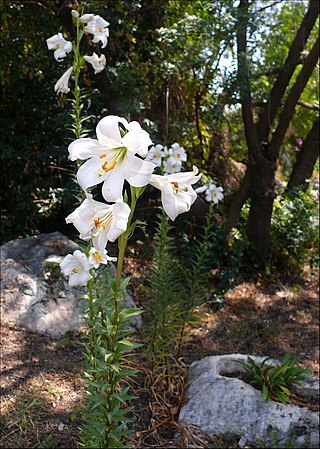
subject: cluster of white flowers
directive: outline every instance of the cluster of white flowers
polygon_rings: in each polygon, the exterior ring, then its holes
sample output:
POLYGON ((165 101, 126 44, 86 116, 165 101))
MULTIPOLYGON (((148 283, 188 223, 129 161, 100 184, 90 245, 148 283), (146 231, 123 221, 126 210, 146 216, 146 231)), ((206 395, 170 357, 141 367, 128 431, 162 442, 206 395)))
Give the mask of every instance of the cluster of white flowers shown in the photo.
MULTIPOLYGON (((66 218, 67 223, 72 223, 80 233, 80 238, 84 240, 90 240, 93 246, 90 257, 76 251, 73 255, 68 255, 61 264, 62 272, 70 277, 70 285, 83 285, 91 278, 90 272, 91 268, 99 266, 99 263, 106 263, 115 258, 110 258, 107 254, 106 248, 108 241, 113 242, 127 229, 129 216, 131 211, 129 205, 124 202, 123 196, 124 180, 133 187, 140 188, 150 184, 161 191, 162 204, 167 215, 173 220, 180 214, 189 211, 197 195, 192 186, 200 179, 201 175, 196 167, 190 172, 157 175, 152 173, 156 166, 155 157, 151 158, 150 154, 156 155, 163 150, 157 145, 148 152, 148 147, 153 144, 148 133, 142 129, 139 123, 135 121, 129 122, 124 118, 112 115, 104 118, 99 122, 96 128, 97 139, 85 138, 77 139, 69 145, 69 159, 74 160, 86 160, 77 172, 77 181, 86 193, 86 198, 80 206, 66 218), (108 204, 99 202, 94 200, 88 189, 102 183, 102 195, 108 204)), ((168 160, 173 157, 177 161, 186 160, 185 152, 178 144, 174 144, 168 151, 168 160)))
POLYGON ((157 167, 163 167, 164 174, 171 174, 180 172, 182 167, 182 162, 184 162, 188 159, 185 150, 177 143, 173 143, 169 149, 167 147, 160 144, 151 147, 145 159, 154 163, 157 167))
MULTIPOLYGON (((101 42, 102 44, 102 48, 106 48, 108 37, 109 37, 108 22, 98 15, 90 14, 85 14, 81 16, 79 14, 76 10, 72 10, 71 14, 77 22, 77 20, 82 24, 86 24, 83 29, 86 32, 93 35, 92 42, 96 43, 101 42)), ((65 40, 61 32, 46 40, 48 49, 50 50, 54 50, 54 57, 59 63, 66 57, 68 53, 72 51, 72 42, 65 40)), ((74 69, 71 65, 56 83, 54 88, 57 94, 65 94, 70 91, 69 84, 69 80, 74 69)), ((84 59, 92 65, 95 74, 99 73, 104 70, 106 63, 106 59, 104 55, 99 56, 95 52, 90 56, 85 54, 84 59)))
POLYGON ((223 191, 224 191, 223 187, 220 186, 218 187, 214 184, 211 182, 207 185, 205 185, 196 189, 196 193, 205 193, 205 199, 209 202, 213 202, 214 204, 218 204, 224 197, 223 191))

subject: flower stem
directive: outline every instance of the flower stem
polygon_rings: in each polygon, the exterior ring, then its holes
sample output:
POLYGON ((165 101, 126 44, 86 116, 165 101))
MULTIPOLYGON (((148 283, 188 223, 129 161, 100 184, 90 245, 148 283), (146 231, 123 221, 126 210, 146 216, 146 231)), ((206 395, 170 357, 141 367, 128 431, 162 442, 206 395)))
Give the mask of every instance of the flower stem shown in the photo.
POLYGON ((81 112, 80 103, 80 95, 79 78, 81 67, 80 42, 81 38, 80 37, 80 32, 79 21, 77 18, 76 23, 76 44, 74 50, 74 78, 75 86, 73 94, 74 94, 74 114, 75 112, 74 123, 75 127, 74 131, 76 138, 80 138, 81 134, 81 127, 80 116, 81 112))
MULTIPOLYGON (((123 268, 124 256, 130 232, 129 229, 137 201, 142 192, 140 188, 139 190, 131 187, 131 210, 128 219, 127 231, 120 236, 118 240, 118 248, 119 248, 115 287, 114 304, 113 317, 112 321, 115 326, 115 331, 109 341, 109 351, 114 354, 115 352, 118 338, 119 324, 118 320, 119 312, 119 299, 118 292, 120 288, 123 268)), ((115 371, 110 368, 108 377, 109 389, 107 389, 106 401, 107 409, 110 413, 112 410, 112 399, 116 390, 115 371)), ((107 449, 110 445, 110 437, 112 430, 112 425, 108 417, 106 420, 106 435, 105 444, 107 449)), ((111 360, 110 362, 111 366, 114 360, 111 360)))
POLYGON ((90 339, 91 359, 91 364, 92 368, 96 368, 96 364, 95 343, 95 339, 93 322, 94 318, 93 297, 93 289, 94 277, 93 277, 89 280, 88 284, 89 296, 89 316, 91 325, 90 326, 90 339))

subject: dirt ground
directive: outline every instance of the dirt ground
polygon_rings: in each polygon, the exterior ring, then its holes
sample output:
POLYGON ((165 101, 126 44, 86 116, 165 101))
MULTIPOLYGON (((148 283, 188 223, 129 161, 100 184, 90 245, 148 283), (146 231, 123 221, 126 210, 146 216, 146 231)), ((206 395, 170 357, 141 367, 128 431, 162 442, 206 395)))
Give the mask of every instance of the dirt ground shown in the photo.
MULTIPOLYGON (((190 327, 185 345, 178 362, 175 380, 169 387, 165 375, 156 379, 151 377, 143 355, 137 362, 141 371, 133 386, 134 394, 138 396, 135 405, 136 425, 135 423, 134 447, 174 447, 173 436, 179 427, 176 421, 183 396, 184 381, 188 366, 194 361, 210 355, 240 353, 273 357, 280 360, 287 350, 296 356, 300 364, 313 370, 315 376, 319 376, 319 305, 316 280, 309 277, 302 285, 284 285, 279 282, 243 283, 226 293, 222 307, 215 311, 210 303, 204 304, 194 312, 200 319, 200 325, 190 327), (156 404, 150 395, 151 384, 160 398, 156 404)), ((3 324, 1 332, 1 429, 0 444, 1 448, 38 447, 52 447, 67 448, 78 447, 80 417, 79 410, 84 382, 82 378, 83 363, 82 348, 84 334, 69 334, 58 340, 3 324)), ((129 274, 134 268, 129 259, 126 270, 129 274)), ((139 284, 139 276, 133 282, 134 287, 139 284)), ((220 447, 229 447, 222 440, 220 447)))

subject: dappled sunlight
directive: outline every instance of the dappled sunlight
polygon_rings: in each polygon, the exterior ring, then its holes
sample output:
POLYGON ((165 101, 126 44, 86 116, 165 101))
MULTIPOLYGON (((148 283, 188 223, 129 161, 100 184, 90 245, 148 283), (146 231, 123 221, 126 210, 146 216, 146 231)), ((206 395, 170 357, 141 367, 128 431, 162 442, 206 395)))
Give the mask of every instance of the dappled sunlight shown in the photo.
POLYGON ((1 88, 1 246, 2 327, 1 342, 1 448, 131 447, 157 449, 253 447, 302 447, 319 441, 315 399, 319 372, 319 83, 319 1, 274 0, 177 0, 87 1, 5 0, 1 7, 3 64, 1 88), (219 386, 232 380, 219 374, 214 390, 210 362, 237 353, 251 364, 253 379, 235 379, 249 388, 240 392, 240 400, 219 386), (281 360, 286 367, 265 366, 270 359, 281 360), (238 418, 248 419, 248 426, 232 427, 238 418), (253 405, 244 406, 258 382, 253 405), (247 355, 267 357, 255 365, 247 355), (209 427, 216 407, 219 415, 209 427), (276 426, 268 422, 275 411, 276 426), (311 369, 313 378, 301 377, 311 369))

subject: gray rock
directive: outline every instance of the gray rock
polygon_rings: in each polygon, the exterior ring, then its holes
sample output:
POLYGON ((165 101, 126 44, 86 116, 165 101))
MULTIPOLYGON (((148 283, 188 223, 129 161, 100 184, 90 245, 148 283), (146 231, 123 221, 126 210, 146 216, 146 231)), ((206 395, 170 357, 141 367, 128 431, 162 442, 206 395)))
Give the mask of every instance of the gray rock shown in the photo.
MULTIPOLYGON (((284 405, 271 400, 267 403, 262 399, 262 393, 235 376, 240 372, 245 372, 244 368, 234 362, 236 360, 246 361, 248 356, 240 354, 231 354, 229 355, 207 357, 191 365, 187 379, 188 387, 185 396, 185 402, 180 410, 179 419, 179 425, 191 424, 200 428, 209 435, 221 435, 242 437, 240 441, 246 441, 258 447, 294 447, 298 448, 313 447, 319 447, 319 414, 308 409, 293 405, 284 405)), ((250 356, 257 363, 261 363, 265 357, 250 356)), ((314 387, 314 380, 312 379, 312 390, 314 387)), ((304 383, 308 386, 308 378, 304 383)))
MULTIPOLYGON (((77 244, 58 232, 54 232, 8 242, 1 246, 1 288, 2 292, 0 304, 2 322, 14 324, 33 331, 47 334, 53 337, 60 337, 68 331, 78 331, 84 328, 85 323, 82 315, 87 303, 82 297, 86 293, 86 289, 82 287, 70 287, 66 278, 62 275, 58 276, 57 266, 66 255, 80 248, 77 244)), ((122 307, 132 308, 136 307, 128 291, 127 290, 125 299, 122 303, 122 307)), ((141 316, 139 315, 131 318, 131 328, 138 328, 141 324, 141 316)), ((111 269, 115 271, 114 265, 111 269)))

